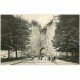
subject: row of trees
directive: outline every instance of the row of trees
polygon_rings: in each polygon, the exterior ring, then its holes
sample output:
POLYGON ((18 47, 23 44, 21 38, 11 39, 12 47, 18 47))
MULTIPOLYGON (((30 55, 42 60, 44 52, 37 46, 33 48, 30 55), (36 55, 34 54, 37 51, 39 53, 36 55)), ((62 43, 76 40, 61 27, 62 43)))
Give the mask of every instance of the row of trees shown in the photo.
POLYGON ((8 50, 8 58, 10 58, 10 53, 11 49, 13 51, 15 51, 16 55, 16 59, 17 57, 17 51, 20 50, 25 50, 26 49, 26 45, 28 45, 30 40, 29 38, 30 34, 30 28, 31 24, 30 23, 19 16, 16 16, 16 17, 12 15, 1 15, 1 50, 8 50))
POLYGON ((76 59, 78 62, 79 60, 79 15, 60 15, 59 17, 59 21, 56 26, 55 35, 52 42, 53 44, 53 45, 58 52, 63 52, 70 53, 72 56, 72 60, 73 58, 76 59))

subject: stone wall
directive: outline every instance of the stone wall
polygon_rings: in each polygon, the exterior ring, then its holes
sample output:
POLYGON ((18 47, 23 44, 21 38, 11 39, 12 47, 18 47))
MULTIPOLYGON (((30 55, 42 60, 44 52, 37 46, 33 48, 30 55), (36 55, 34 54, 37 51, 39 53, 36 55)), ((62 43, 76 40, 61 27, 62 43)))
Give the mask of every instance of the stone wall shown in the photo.
POLYGON ((36 56, 38 56, 40 52, 40 46, 41 38, 40 31, 40 27, 38 26, 32 26, 31 29, 31 34, 30 41, 31 51, 31 55, 36 56))
POLYGON ((46 30, 46 32, 43 36, 43 34, 41 34, 43 37, 43 42, 42 43, 44 48, 45 46, 46 54, 45 55, 52 57, 56 55, 56 51, 55 51, 53 46, 52 45, 52 40, 55 34, 55 30, 56 26, 55 28, 56 25, 54 21, 50 26, 49 24, 45 26, 46 30))

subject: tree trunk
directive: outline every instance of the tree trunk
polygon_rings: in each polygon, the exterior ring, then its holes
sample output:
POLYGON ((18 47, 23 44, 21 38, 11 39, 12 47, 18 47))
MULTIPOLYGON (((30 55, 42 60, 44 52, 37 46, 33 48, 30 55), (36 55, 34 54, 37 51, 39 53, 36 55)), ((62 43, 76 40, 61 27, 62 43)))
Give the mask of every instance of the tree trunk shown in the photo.
POLYGON ((8 58, 10 58, 10 50, 8 50, 8 58))
POLYGON ((66 60, 68 60, 68 52, 66 52, 66 60))
POLYGON ((72 55, 72 62, 73 60, 73 51, 71 55, 72 55))
POLYGON ((16 50, 16 59, 17 57, 17 48, 16 50))

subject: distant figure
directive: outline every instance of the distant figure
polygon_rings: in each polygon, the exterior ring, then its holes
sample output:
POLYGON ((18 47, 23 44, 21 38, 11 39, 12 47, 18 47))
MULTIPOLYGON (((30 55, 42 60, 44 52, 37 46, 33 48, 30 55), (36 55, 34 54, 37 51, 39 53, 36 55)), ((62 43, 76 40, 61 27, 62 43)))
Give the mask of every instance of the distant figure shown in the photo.
POLYGON ((50 62, 50 57, 48 59, 50 62))
POLYGON ((54 60, 56 60, 56 57, 54 57, 54 60))
POLYGON ((32 57, 32 61, 34 59, 33 55, 32 57))
POLYGON ((41 55, 41 61, 43 57, 41 55))
POLYGON ((56 57, 53 57, 52 59, 53 63, 56 59, 56 57))
POLYGON ((40 57, 38 57, 38 60, 40 60, 40 57))

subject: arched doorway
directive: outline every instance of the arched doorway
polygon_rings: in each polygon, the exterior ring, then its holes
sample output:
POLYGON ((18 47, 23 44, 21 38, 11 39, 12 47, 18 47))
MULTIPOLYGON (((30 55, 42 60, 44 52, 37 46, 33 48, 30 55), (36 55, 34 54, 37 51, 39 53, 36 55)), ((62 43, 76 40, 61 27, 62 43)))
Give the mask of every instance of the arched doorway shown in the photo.
POLYGON ((39 60, 43 60, 42 59, 44 56, 46 51, 44 47, 43 46, 40 50, 40 53, 39 60))

